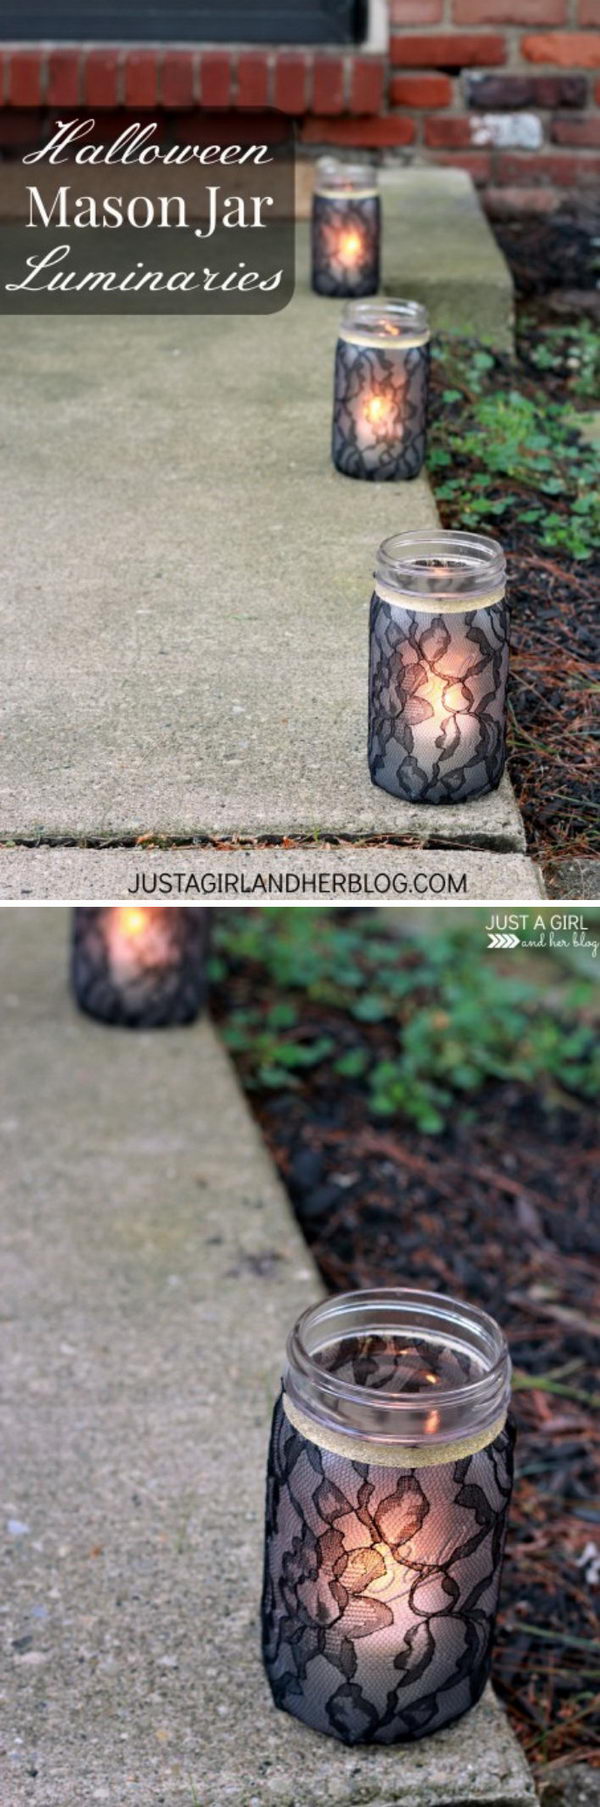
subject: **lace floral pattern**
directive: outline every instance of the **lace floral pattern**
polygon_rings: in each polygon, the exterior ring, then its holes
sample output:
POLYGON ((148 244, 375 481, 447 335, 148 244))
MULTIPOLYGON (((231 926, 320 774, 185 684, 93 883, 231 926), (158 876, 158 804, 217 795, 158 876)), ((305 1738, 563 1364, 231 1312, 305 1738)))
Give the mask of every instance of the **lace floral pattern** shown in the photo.
POLYGON ((379 283, 380 201, 377 195, 348 198, 335 198, 317 194, 313 197, 312 228, 312 280, 315 293, 332 297, 358 298, 377 293, 379 283))
POLYGON ((80 907, 74 913, 71 961, 72 988, 78 1005, 87 1014, 113 1024, 131 1027, 155 1027, 188 1023, 198 1015, 207 991, 206 960, 209 936, 208 910, 193 908, 146 909, 146 916, 154 919, 144 945, 142 938, 133 944, 130 961, 120 962, 117 936, 126 934, 116 919, 141 912, 99 907, 80 907))
POLYGON ((416 612, 405 606, 391 606, 376 593, 372 597, 370 619, 369 736, 369 767, 373 784, 409 802, 454 803, 485 794, 498 786, 505 764, 505 724, 508 663, 509 612, 505 600, 469 612, 452 614, 416 612))
POLYGON ((367 480, 411 479, 421 471, 425 455, 429 354, 429 344, 390 353, 381 348, 361 346, 340 338, 336 348, 332 453, 335 467, 346 475, 367 480))
POLYGON ((275 1704, 319 1731, 348 1743, 394 1743, 417 1738, 451 1723, 479 1699, 488 1676, 512 1479, 514 1432, 510 1421, 487 1449, 441 1466, 396 1470, 358 1462, 327 1452, 297 1433, 286 1417, 280 1396, 274 1415, 268 1463, 266 1541, 262 1615, 264 1661, 275 1704))

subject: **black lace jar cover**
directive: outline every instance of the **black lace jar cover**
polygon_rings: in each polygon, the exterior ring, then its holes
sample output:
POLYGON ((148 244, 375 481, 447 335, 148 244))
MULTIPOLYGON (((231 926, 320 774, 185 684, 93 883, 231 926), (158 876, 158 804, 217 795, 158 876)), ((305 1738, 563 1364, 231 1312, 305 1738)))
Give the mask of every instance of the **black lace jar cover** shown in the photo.
POLYGON ((411 301, 394 300, 387 302, 361 302, 348 306, 339 332, 335 360, 332 456, 337 469, 349 477, 377 481, 414 478, 421 469, 425 458, 429 364, 429 327, 425 309, 411 301))
POLYGON ((439 1295, 396 1291, 345 1295, 303 1316, 290 1340, 283 1390, 275 1408, 269 1452, 262 1621, 264 1663, 275 1704, 317 1731, 347 1742, 391 1744, 418 1738, 450 1724, 477 1702, 488 1678, 513 1472, 514 1429, 508 1417, 510 1363, 503 1337, 490 1317, 439 1295))
POLYGON ((315 292, 330 297, 349 298, 374 295, 379 287, 381 216, 380 200, 373 170, 367 166, 344 164, 334 159, 322 159, 317 165, 317 176, 312 208, 312 285, 315 292))
POLYGON ((369 707, 368 761, 372 782, 403 801, 433 804, 462 802, 489 793, 499 784, 505 765, 506 697, 509 656, 509 611, 505 596, 505 566, 502 548, 493 540, 470 534, 436 531, 398 535, 384 542, 379 551, 370 614, 369 707))
POLYGON ((108 1023, 134 1028, 158 1027, 193 1022, 205 1001, 207 986, 207 957, 209 937, 209 912, 202 908, 109 906, 105 907, 81 907, 74 910, 71 961, 71 984, 77 1004, 86 1013, 108 1023))

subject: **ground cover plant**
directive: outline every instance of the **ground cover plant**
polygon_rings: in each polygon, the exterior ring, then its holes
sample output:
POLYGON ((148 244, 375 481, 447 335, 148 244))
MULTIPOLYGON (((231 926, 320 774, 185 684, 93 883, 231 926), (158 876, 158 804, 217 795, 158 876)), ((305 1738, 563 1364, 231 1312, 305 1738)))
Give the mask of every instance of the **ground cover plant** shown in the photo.
POLYGON ((518 1475, 493 1676, 531 1760, 541 1766, 600 1757, 597 1705, 600 1676, 594 1596, 600 1546, 600 1500, 597 1357, 600 1328, 600 1227, 593 1211, 592 1184, 598 1157, 595 1103, 599 1087, 593 988, 588 978, 567 973, 544 955, 521 962, 485 953, 471 913, 425 912, 423 929, 408 925, 401 912, 278 910, 228 911, 217 921, 213 962, 213 1008, 325 1281, 334 1291, 379 1284, 410 1284, 465 1296, 495 1313, 507 1331, 515 1368, 519 1438, 518 1475))
POLYGON ((507 553, 512 611, 512 672, 509 699, 510 770, 524 816, 530 851, 548 867, 560 859, 598 854, 599 817, 597 783, 598 747, 598 588, 600 577, 600 455, 587 435, 587 416, 598 396, 600 339, 589 321, 542 327, 525 313, 520 315, 519 355, 513 359, 471 342, 442 337, 433 344, 431 423, 427 464, 444 526, 491 532, 501 539, 507 553))

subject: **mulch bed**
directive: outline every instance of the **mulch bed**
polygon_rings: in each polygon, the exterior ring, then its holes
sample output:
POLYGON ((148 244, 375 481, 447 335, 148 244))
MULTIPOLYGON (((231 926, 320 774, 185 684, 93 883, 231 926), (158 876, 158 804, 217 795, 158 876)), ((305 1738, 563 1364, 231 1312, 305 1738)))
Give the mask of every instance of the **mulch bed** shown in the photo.
POLYGON ((586 305, 593 310, 600 268, 599 248, 600 238, 600 215, 589 194, 589 206, 577 219, 558 212, 552 216, 532 215, 494 223, 494 234, 510 266, 517 297, 546 297, 545 316, 559 311, 559 295, 578 297, 579 306, 586 305))
MULTIPOLYGON (((514 1394, 518 1428, 518 1468, 493 1675, 529 1759, 539 1765, 600 1759, 598 1692, 600 1673, 593 1585, 593 1555, 581 1560, 587 1544, 600 1548, 600 1428, 593 1406, 600 1328, 600 1223, 592 1208, 592 1177, 598 1166, 597 1130, 591 1109, 563 1095, 545 1099, 520 1084, 492 1082, 478 1097, 475 1119, 439 1137, 426 1136, 407 1125, 388 1127, 370 1114, 360 1082, 343 1083, 324 1062, 291 1091, 252 1093, 250 1099, 325 1283, 334 1291, 375 1285, 407 1284, 467 1296, 495 1314, 506 1329, 517 1374, 545 1383, 514 1394)), ((275 993, 255 970, 239 968, 215 988, 216 1017, 226 1021, 232 1006, 274 1002, 275 993)), ((333 1035, 338 1053, 355 1034, 342 1010, 302 1003, 303 1035, 333 1035)), ((386 1058, 386 1027, 381 1024, 360 1026, 386 1058)), ((242 1083, 248 1074, 245 1055, 237 1062, 242 1083)))
MULTIPOLYGON (((510 771, 525 822, 529 849, 549 873, 565 859, 598 859, 598 746, 591 686, 597 679, 600 566, 547 554, 510 509, 502 516, 498 531, 508 552, 512 614, 512 668, 509 735, 510 771)), ((516 292, 517 363, 497 357, 492 381, 499 387, 510 388, 517 373, 518 385, 535 400, 541 389, 555 402, 573 402, 572 340, 565 335, 563 360, 557 370, 540 373, 531 357, 546 330, 599 319, 600 219, 591 197, 576 219, 567 213, 494 223, 495 236, 511 268, 516 292)), ((434 405, 444 383, 442 371, 434 366, 434 405)))
MULTIPOLYGON (((507 554, 512 621, 508 745, 510 773, 525 823, 528 851, 547 868, 568 858, 597 859, 600 854, 598 776, 597 678, 600 647, 598 600, 600 589, 600 560, 580 561, 543 549, 537 534, 520 520, 518 507, 509 506, 496 526, 487 529, 501 539, 507 554)), ((542 379, 528 358, 528 349, 538 335, 533 323, 521 331, 519 365, 505 355, 496 355, 488 386, 508 391, 516 385, 534 400, 539 397, 542 379)), ((448 379, 443 365, 435 360, 432 369, 432 418, 460 413, 460 405, 441 401, 448 379)), ((565 370, 543 375, 544 390, 555 400, 569 402, 568 348, 565 341, 565 370)), ((466 455, 459 461, 466 488, 478 489, 479 471, 466 455)), ((438 502, 444 527, 456 525, 451 504, 438 502)), ((515 489, 514 483, 499 480, 493 496, 515 489)))

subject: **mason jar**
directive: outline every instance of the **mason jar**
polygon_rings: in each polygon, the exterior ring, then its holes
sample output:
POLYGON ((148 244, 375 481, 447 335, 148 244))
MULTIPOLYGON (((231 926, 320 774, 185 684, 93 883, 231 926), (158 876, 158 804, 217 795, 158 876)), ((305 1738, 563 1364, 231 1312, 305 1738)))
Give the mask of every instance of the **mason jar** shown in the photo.
POLYGON ((87 906, 74 909, 71 954, 71 982, 75 1000, 82 1011, 105 1022, 132 1028, 155 1027, 188 1023, 196 1018, 206 997, 209 912, 203 908, 102 906, 87 906))
POLYGON ((368 165, 344 163, 334 158, 323 158, 317 164, 315 188, 313 196, 311 238, 312 252, 312 287, 317 294, 333 297, 357 297, 375 294, 379 286, 381 216, 380 198, 374 169, 368 165))
POLYGON ((435 530, 401 533, 383 542, 378 552, 370 614, 368 761, 372 782, 403 801, 436 804, 462 802, 489 793, 499 784, 505 764, 506 696, 509 657, 509 612, 505 594, 505 562, 502 548, 495 540, 473 533, 435 530))
POLYGON ((426 310, 416 301, 396 299, 388 301, 361 301, 348 304, 339 331, 335 360, 332 456, 335 467, 346 476, 375 481, 414 478, 421 469, 425 458, 430 347, 430 329, 426 310))
POLYGON ((275 1704, 317 1731, 349 1743, 392 1744, 421 1737, 457 1720, 478 1700, 488 1678, 513 1472, 514 1427, 508 1416, 511 1367, 506 1341, 494 1320, 479 1309, 436 1293, 384 1288, 338 1296, 303 1313, 289 1339, 281 1393, 274 1412, 268 1463, 262 1626, 264 1664, 275 1704))

